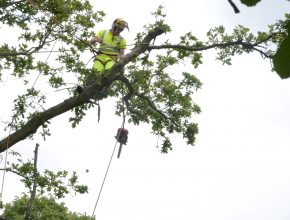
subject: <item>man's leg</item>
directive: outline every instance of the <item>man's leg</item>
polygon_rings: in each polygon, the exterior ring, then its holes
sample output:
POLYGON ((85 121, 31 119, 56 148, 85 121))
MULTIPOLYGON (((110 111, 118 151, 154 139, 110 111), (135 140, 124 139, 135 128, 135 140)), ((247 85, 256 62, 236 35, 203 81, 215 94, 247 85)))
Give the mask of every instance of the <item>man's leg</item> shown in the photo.
POLYGON ((107 75, 109 71, 115 63, 115 61, 111 59, 108 59, 105 64, 105 71, 107 75))
MULTIPOLYGON (((85 76, 84 83, 84 87, 90 86, 91 85, 96 82, 99 84, 101 83, 102 78, 102 74, 104 74, 105 70, 104 59, 105 58, 101 56, 97 56, 95 59, 92 70, 93 70, 93 73, 89 75, 85 76)), ((78 85, 76 89, 77 93, 80 94, 81 94, 84 88, 82 86, 78 85)))

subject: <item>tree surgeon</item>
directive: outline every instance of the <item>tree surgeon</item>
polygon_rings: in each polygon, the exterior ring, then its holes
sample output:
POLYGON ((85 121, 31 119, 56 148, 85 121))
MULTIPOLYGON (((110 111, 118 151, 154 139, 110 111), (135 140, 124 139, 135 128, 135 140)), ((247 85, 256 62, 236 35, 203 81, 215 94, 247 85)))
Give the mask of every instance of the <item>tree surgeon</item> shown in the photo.
MULTIPOLYGON (((125 51, 126 47, 126 39, 121 36, 120 34, 126 27, 129 31, 128 23, 121 18, 118 18, 113 21, 112 26, 110 30, 101 30, 95 35, 97 36, 92 37, 88 43, 92 46, 99 42, 100 46, 96 52, 96 55, 94 60, 93 69, 97 76, 91 76, 98 81, 103 78, 117 61, 124 62, 125 51)), ((89 76, 85 81, 85 85, 90 85, 93 80, 89 76)), ((78 85, 77 91, 80 93, 84 89, 78 85)))

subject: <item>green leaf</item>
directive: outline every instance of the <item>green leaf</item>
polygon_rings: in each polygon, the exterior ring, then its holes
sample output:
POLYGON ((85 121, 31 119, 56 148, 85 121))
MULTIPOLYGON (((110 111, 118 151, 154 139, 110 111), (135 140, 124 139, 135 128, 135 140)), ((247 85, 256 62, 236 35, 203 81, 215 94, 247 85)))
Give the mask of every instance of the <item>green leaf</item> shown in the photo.
POLYGON ((290 50, 290 35, 289 37, 290 29, 290 22, 288 22, 288 35, 282 42, 276 53, 273 58, 273 61, 274 69, 282 79, 285 79, 290 77, 290 58, 289 54, 290 50))
POLYGON ((254 6, 259 2, 262 0, 241 0, 241 3, 246 5, 250 7, 253 6, 254 6))

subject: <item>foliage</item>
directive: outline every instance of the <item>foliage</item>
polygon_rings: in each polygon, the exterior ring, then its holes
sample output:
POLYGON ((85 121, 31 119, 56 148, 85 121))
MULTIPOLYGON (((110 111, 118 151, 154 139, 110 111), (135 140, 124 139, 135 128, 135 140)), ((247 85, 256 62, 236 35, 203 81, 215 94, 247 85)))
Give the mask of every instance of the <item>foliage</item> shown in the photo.
POLYGON ((241 0, 241 4, 242 3, 248 6, 254 6, 259 2, 262 0, 241 0))
POLYGON ((279 48, 273 58, 273 60, 274 68, 282 79, 289 78, 290 76, 290 58, 289 54, 290 48, 290 21, 288 21, 287 27, 288 31, 288 35, 287 36, 282 42, 279 48))
POLYGON ((21 156, 18 152, 12 151, 8 152, 13 155, 13 162, 7 160, 7 166, 4 171, 15 173, 20 177, 21 182, 23 182, 25 187, 29 191, 30 199, 26 193, 20 198, 17 197, 11 204, 5 204, 4 217, 10 219, 63 219, 90 219, 86 216, 79 215, 75 213, 69 213, 66 207, 62 204, 57 204, 56 199, 64 198, 69 192, 80 193, 88 193, 88 187, 84 185, 78 185, 78 177, 74 171, 70 177, 68 171, 62 171, 54 172, 46 169, 42 172, 39 172, 37 168, 38 149, 39 145, 37 144, 34 152, 35 154, 33 161, 29 160, 26 162, 23 161, 21 156))
MULTIPOLYGON (((161 152, 165 153, 172 149, 171 139, 173 134, 181 134, 189 145, 194 145, 199 126, 193 120, 193 115, 201 112, 200 108, 194 100, 194 93, 203 85, 194 74, 194 70, 203 64, 203 52, 212 49, 217 51, 217 60, 230 66, 232 57, 246 53, 258 52, 262 57, 272 60, 274 56, 275 71, 285 78, 287 73, 280 74, 284 70, 288 71, 288 60, 282 61, 286 54, 289 39, 286 26, 288 15, 285 20, 281 20, 270 26, 268 31, 253 33, 246 27, 239 25, 230 33, 222 26, 211 28, 207 34, 207 40, 201 41, 191 31, 180 37, 180 41, 176 44, 170 43, 170 39, 163 40, 161 45, 154 45, 154 39, 162 34, 171 34, 171 28, 165 21, 166 16, 161 6, 152 14, 155 18, 155 22, 144 27, 144 31, 137 33, 132 51, 126 55, 126 63, 115 65, 106 78, 101 81, 101 85, 86 90, 83 95, 76 97, 75 88, 66 88, 68 80, 82 81, 95 73, 83 62, 82 55, 87 49, 87 40, 93 33, 92 29, 96 23, 102 20, 103 12, 94 13, 89 2, 81 0, 57 0, 53 1, 39 0, 0 2, 0 21, 16 30, 19 35, 19 41, 15 44, 3 44, 0 48, 0 70, 6 70, 17 79, 22 79, 27 92, 16 97, 12 114, 12 121, 8 125, 16 135, 10 135, 10 139, 3 139, 0 143, 1 152, 5 149, 8 141, 15 143, 34 134, 40 124, 43 129, 42 134, 44 138, 50 134, 49 127, 50 119, 69 110, 74 111, 74 116, 69 118, 74 128, 85 116, 88 109, 95 106, 95 102, 88 101, 92 98, 100 100, 110 97, 119 99, 123 97, 125 108, 122 101, 116 101, 116 114, 120 115, 126 107, 128 122, 136 124, 147 123, 151 125, 153 133, 163 137, 161 152), (28 84, 35 73, 40 75, 47 80, 50 91, 56 88, 68 91, 58 96, 67 100, 60 104, 47 109, 46 100, 49 96, 44 88, 36 89, 35 82, 32 86, 28 84), (54 57, 54 61, 47 61, 38 54, 43 50, 52 46, 58 52, 54 57), (32 129, 34 124, 39 124, 32 129)), ((57 182, 56 177, 49 173, 44 173, 53 179, 57 182)), ((66 177, 67 173, 58 173, 66 177)), ((258 1, 248 1, 253 3, 258 1)))
MULTIPOLYGON (((274 69, 277 73, 282 79, 285 79, 290 77, 290 61, 289 57, 290 45, 290 36, 289 38, 290 30, 290 21, 289 23, 290 17, 286 13, 286 21, 282 23, 284 23, 284 28, 288 29, 287 37, 278 45, 280 45, 273 57, 273 61, 274 69)), ((242 3, 250 7, 255 5, 262 0, 241 0, 241 4, 242 3)), ((285 34, 285 32, 282 33, 285 34)))
POLYGON ((42 195, 46 195, 53 198, 57 199, 64 198, 67 194, 72 193, 79 193, 81 194, 88 193, 88 187, 85 185, 78 185, 78 177, 75 171, 71 174, 66 170, 54 172, 53 171, 46 169, 42 172, 38 171, 37 174, 37 181, 35 178, 34 167, 35 169, 33 160, 23 161, 23 160, 20 154, 14 151, 11 151, 10 154, 14 155, 14 159, 12 162, 11 160, 7 162, 7 170, 16 174, 20 177, 21 182, 23 182, 25 187, 31 195, 32 193, 34 181, 36 181, 37 191, 36 189, 36 194, 41 196, 42 195))
MULTIPOLYGON (((144 30, 136 35, 133 49, 127 56, 124 64, 117 63, 106 77, 101 80, 101 85, 88 86, 81 95, 77 96, 75 89, 76 85, 70 88, 67 87, 69 81, 80 82, 95 78, 96 73, 86 65, 82 55, 89 49, 86 42, 93 34, 93 29, 96 23, 100 22, 105 15, 103 11, 94 12, 88 0, 30 0, 8 1, 0 0, 0 22, 4 28, 17 34, 18 39, 13 42, 7 42, 0 45, 0 82, 5 78, 5 74, 12 80, 16 79, 21 81, 25 89, 15 97, 11 114, 11 120, 6 126, 12 133, 0 141, 0 153, 25 138, 32 138, 38 127, 42 125, 41 135, 45 138, 51 135, 49 128, 50 119, 70 110, 75 114, 69 119, 73 127, 77 126, 85 116, 88 109, 95 107, 95 100, 99 101, 106 98, 116 98, 116 114, 121 115, 126 109, 128 122, 138 125, 142 123, 147 123, 151 125, 152 133, 163 138, 163 142, 160 149, 161 153, 166 153, 174 148, 171 142, 173 135, 181 133, 187 144, 194 145, 198 131, 198 125, 193 119, 193 115, 201 113, 201 109, 194 99, 195 92, 202 87, 202 82, 194 75, 194 71, 203 63, 203 52, 209 50, 217 50, 216 59, 225 65, 230 65, 234 56, 255 52, 260 54, 263 58, 273 61, 273 70, 277 72, 282 79, 290 76, 289 56, 290 44, 289 15, 269 26, 267 31, 253 33, 246 27, 238 25, 230 32, 221 26, 211 28, 207 33, 207 39, 203 41, 199 39, 190 31, 182 36, 177 44, 170 43, 170 39, 161 38, 159 45, 155 45, 155 39, 162 34, 168 36, 172 34, 176 35, 166 21, 166 15, 161 6, 151 15, 155 17, 155 23, 144 25, 144 30), (53 96, 50 92, 56 89, 65 91, 57 97, 66 100, 52 107, 47 105, 47 100, 53 96), (37 86, 39 76, 48 84, 44 86, 37 86), (42 56, 41 52, 49 52, 47 57, 42 56), (51 51, 56 51, 53 56, 51 51)), ((41 172, 36 170, 32 160, 23 161, 20 155, 12 151, 16 157, 15 161, 9 161, 7 170, 20 176, 23 183, 28 190, 28 194, 33 194, 36 185, 36 197, 33 203, 31 213, 32 219, 87 219, 89 217, 69 212, 63 204, 57 204, 55 199, 64 198, 69 192, 80 193, 88 193, 87 186, 78 184, 78 177, 74 171, 71 175, 66 170, 54 172, 46 169, 41 172)), ((22 219, 29 196, 25 195, 5 206, 4 216, 15 219, 22 219)), ((260 0, 240 0, 244 4, 251 6, 257 4, 260 0)))
MULTIPOLYGON (((30 219, 37 220, 53 220, 51 219, 58 220, 87 220, 91 219, 90 216, 85 215, 76 213, 69 212, 67 208, 63 203, 57 203, 53 198, 47 197, 37 197, 34 201, 31 213, 30 219)), ((9 219, 18 220, 22 220, 25 214, 25 209, 29 199, 27 195, 24 194, 23 196, 17 198, 12 202, 5 205, 5 208, 3 213, 3 217, 9 219)))

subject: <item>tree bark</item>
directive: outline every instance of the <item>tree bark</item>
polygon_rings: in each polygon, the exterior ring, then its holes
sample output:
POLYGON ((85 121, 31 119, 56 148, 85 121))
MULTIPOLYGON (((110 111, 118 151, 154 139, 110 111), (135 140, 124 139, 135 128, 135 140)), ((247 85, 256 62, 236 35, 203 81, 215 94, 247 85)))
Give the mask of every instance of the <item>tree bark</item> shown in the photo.
POLYGON ((31 218, 31 213, 32 205, 36 195, 36 192, 38 177, 37 163, 38 157, 38 149, 39 145, 37 143, 35 148, 34 155, 34 162, 33 179, 33 190, 32 190, 30 198, 28 202, 24 216, 24 220, 30 220, 31 218))

